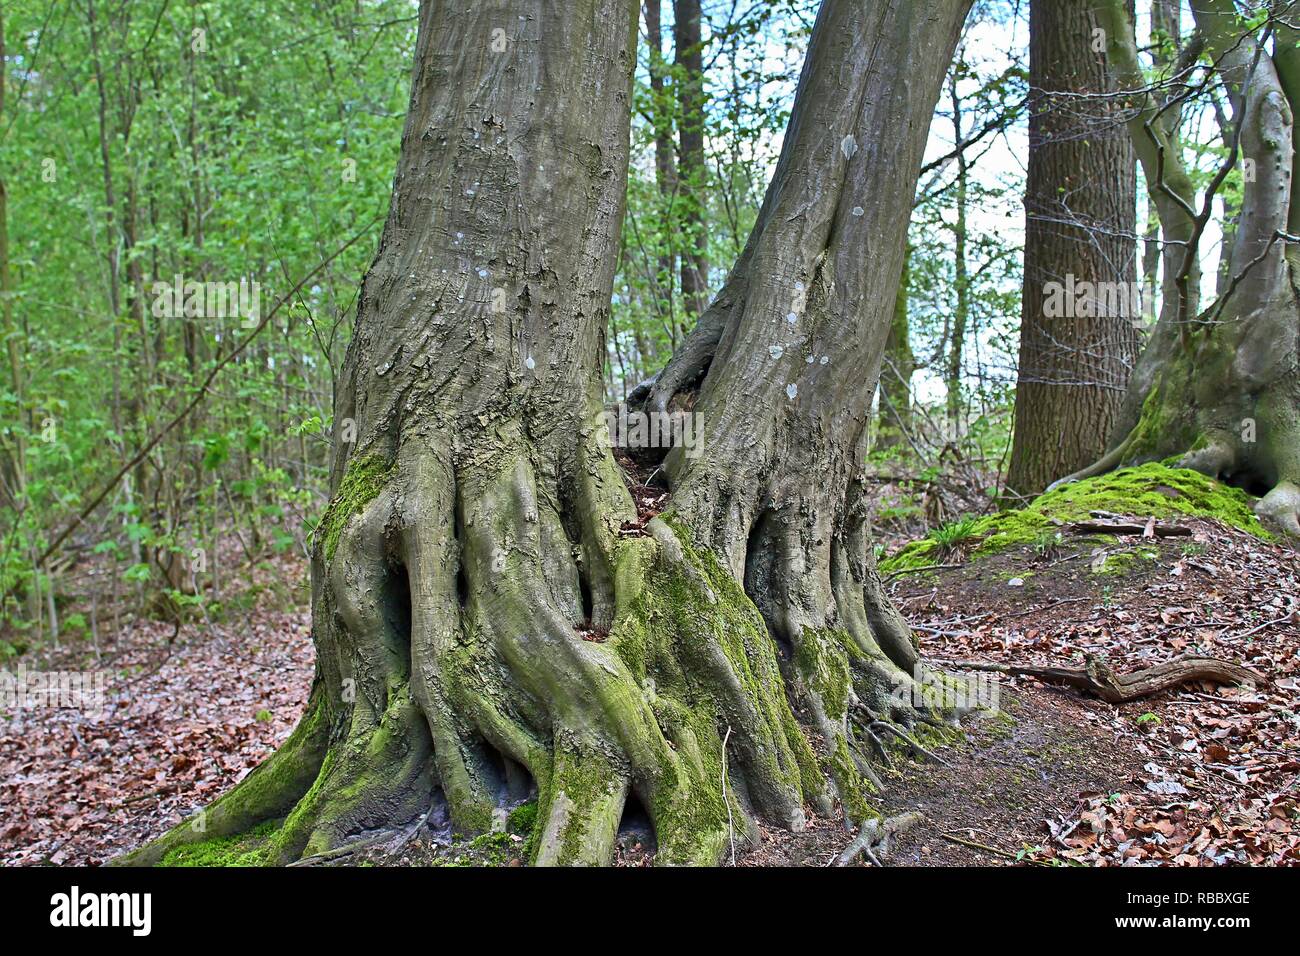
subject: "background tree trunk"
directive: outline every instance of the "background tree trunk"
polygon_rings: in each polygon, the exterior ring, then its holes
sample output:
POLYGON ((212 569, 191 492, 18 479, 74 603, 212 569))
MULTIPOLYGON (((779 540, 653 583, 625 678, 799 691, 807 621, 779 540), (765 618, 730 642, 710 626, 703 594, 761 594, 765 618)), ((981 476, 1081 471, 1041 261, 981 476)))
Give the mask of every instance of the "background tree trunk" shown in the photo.
MULTIPOLYGON (((675 221, 679 190, 673 134, 673 108, 664 84, 669 68, 662 51, 662 0, 645 0, 644 8, 649 54, 649 71, 655 139, 655 180, 661 202, 662 213, 670 230, 675 221)), ((656 311, 662 316, 673 342, 677 341, 679 332, 675 306, 676 260, 671 244, 666 244, 665 251, 658 258, 657 271, 653 288, 656 300, 656 311)), ((641 355, 641 363, 656 363, 656 355, 641 355)))
POLYGON ((675 80, 678 91, 679 188, 683 204, 683 227, 686 249, 681 261, 681 284, 685 313, 683 331, 688 331, 708 304, 708 261, 705 204, 707 170, 705 160, 705 100, 703 60, 702 18, 700 0, 674 0, 674 30, 677 70, 675 80))
POLYGON ((912 398, 910 386, 916 363, 910 342, 909 303, 911 246, 905 251, 903 269, 887 340, 880 377, 879 442, 880 447, 893 447, 905 443, 912 428, 912 398))
POLYGON ((1118 416, 1138 350, 1137 318, 1129 308, 1135 281, 1135 153, 1113 100, 1054 99, 1053 92, 1102 94, 1116 88, 1103 51, 1094 48, 1094 0, 1033 0, 1030 17, 1030 77, 1031 97, 1021 332, 1012 455, 1007 485, 1014 493, 1033 496, 1055 480, 1100 457, 1118 416), (1119 297, 1105 295, 1104 289, 1075 298, 1069 289, 1073 283, 1118 283, 1119 297), (1053 316, 1048 283, 1065 285, 1066 314, 1053 316))
POLYGON ((954 142, 957 146, 954 198, 955 214, 952 228, 954 273, 954 309, 948 326, 949 334, 944 374, 947 419, 951 434, 950 438, 955 441, 960 434, 964 404, 962 390, 966 338, 970 319, 970 280, 967 248, 968 242, 967 220, 969 183, 969 162, 962 144, 964 138, 962 100, 959 89, 961 53, 948 75, 948 90, 951 108, 954 142))
MULTIPOLYGON (((1151 0, 1153 59, 1158 70, 1166 74, 1175 61, 1181 48, 1181 0, 1151 0)), ((1143 292, 1144 297, 1158 286, 1161 256, 1160 229, 1158 205, 1153 191, 1148 189, 1146 217, 1146 229, 1142 260, 1143 292)))

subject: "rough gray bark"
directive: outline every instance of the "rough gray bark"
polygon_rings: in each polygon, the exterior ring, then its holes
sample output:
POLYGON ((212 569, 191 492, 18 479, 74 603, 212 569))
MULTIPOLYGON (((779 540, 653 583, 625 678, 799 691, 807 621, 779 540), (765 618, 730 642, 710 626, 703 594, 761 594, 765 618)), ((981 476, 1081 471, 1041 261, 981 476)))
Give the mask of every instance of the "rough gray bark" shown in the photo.
POLYGON ((914 719, 916 709, 889 696, 916 657, 905 625, 886 601, 871 565, 858 475, 871 392, 900 269, 903 235, 929 116, 966 2, 950 0, 924 13, 890 4, 829 0, 819 16, 783 156, 750 254, 769 267, 748 284, 698 401, 707 428, 703 457, 668 460, 675 487, 668 512, 642 529, 598 425, 601 355, 625 180, 635 9, 632 0, 576 0, 539 18, 531 0, 511 0, 502 11, 451 12, 442 3, 423 4, 411 103, 388 224, 364 288, 336 411, 336 427, 355 422, 356 447, 337 446, 331 506, 320 526, 313 562, 313 614, 319 673, 308 711, 293 739, 209 811, 202 836, 185 824, 126 860, 150 863, 171 847, 284 818, 265 850, 271 863, 320 858, 411 828, 423 815, 447 811, 456 830, 479 833, 535 789, 539 806, 536 863, 608 863, 624 807, 634 796, 652 817, 660 862, 715 863, 730 842, 756 836, 755 820, 799 828, 807 806, 826 814, 837 795, 849 821, 868 818, 865 755, 848 750, 847 708, 857 702, 870 718, 914 719), (791 699, 814 714, 807 730, 795 719, 791 699), (489 45, 500 23, 510 32, 504 52, 489 45), (777 644, 796 651, 783 674, 777 644))

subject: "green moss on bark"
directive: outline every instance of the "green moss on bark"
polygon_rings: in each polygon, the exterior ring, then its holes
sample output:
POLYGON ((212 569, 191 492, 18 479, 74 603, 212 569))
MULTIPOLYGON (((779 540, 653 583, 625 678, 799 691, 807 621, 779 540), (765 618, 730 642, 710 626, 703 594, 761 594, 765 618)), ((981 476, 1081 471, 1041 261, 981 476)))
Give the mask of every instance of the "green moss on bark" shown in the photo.
POLYGON ((724 742, 729 725, 733 733, 726 759, 731 767, 738 766, 739 735, 745 730, 760 732, 772 745, 750 755, 745 770, 751 791, 764 787, 786 790, 800 797, 823 793, 826 785, 815 754, 790 709, 776 657, 761 614, 711 552, 695 547, 687 530, 674 520, 661 518, 674 535, 667 549, 681 554, 669 555, 642 538, 623 542, 616 566, 619 608, 608 644, 640 682, 664 737, 671 743, 673 758, 665 762, 655 787, 656 805, 648 808, 655 821, 660 855, 670 861, 715 863, 733 829, 738 839, 745 837, 746 819, 730 785, 724 798, 724 742), (752 713, 726 713, 724 707, 732 680, 739 684, 752 713), (757 722, 752 728, 738 726, 741 719, 757 722))
POLYGON ((862 775, 849 751, 848 743, 845 737, 841 736, 827 761, 846 817, 850 821, 855 824, 860 824, 868 819, 881 817, 881 813, 870 802, 866 796, 874 789, 862 775))
POLYGON ((376 498, 391 478, 392 470, 380 455, 366 455, 353 460, 349 464, 336 493, 320 522, 317 531, 327 559, 333 559, 341 535, 348 522, 376 498))
POLYGON ((828 719, 840 722, 846 715, 852 678, 850 670, 849 651, 856 646, 850 635, 841 630, 804 628, 795 656, 795 663, 801 677, 811 692, 817 695, 822 702, 828 719))

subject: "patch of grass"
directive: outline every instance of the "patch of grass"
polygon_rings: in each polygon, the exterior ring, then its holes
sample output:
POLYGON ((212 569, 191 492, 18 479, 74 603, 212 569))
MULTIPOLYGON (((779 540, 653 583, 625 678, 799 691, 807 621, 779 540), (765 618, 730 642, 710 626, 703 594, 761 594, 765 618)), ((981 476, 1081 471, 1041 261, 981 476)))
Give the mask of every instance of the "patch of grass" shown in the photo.
POLYGON ((955 521, 950 522, 937 529, 932 533, 931 537, 944 553, 953 550, 977 535, 977 529, 981 520, 975 516, 965 516, 955 521))
POLYGON ((1061 532, 1056 530, 1044 530, 1034 538, 1030 544, 1035 553, 1042 559, 1053 557, 1059 551, 1063 538, 1061 532))

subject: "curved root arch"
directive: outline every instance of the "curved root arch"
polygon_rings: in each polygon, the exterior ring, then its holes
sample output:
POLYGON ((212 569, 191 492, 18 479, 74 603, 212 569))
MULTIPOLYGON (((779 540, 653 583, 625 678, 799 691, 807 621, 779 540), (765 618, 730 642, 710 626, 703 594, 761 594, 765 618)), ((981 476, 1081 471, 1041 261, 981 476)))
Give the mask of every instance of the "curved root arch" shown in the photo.
MULTIPOLYGON (((880 701, 880 676, 894 666, 880 650, 840 630, 802 634, 792 677, 795 701, 827 744, 819 756, 792 709, 776 647, 761 616, 740 585, 710 551, 697 549, 680 519, 655 518, 642 536, 620 538, 617 529, 633 513, 620 477, 602 448, 580 456, 563 480, 538 471, 536 450, 509 435, 481 460, 455 466, 427 440, 407 440, 393 465, 365 456, 354 458, 317 541, 314 603, 319 672, 307 713, 289 741, 249 778, 204 812, 122 862, 152 863, 176 846, 246 832, 267 820, 283 820, 263 851, 265 863, 322 860, 405 833, 444 806, 455 829, 474 834, 501 827, 507 809, 536 792, 540 815, 531 851, 539 864, 609 863, 624 808, 633 795, 653 821, 661 862, 714 864, 729 846, 755 837, 754 820, 798 829, 808 808, 829 813, 836 792, 854 822, 868 815, 865 755, 845 749, 849 706, 859 699, 880 701)), ((871 611, 858 599, 864 628, 871 611)))

